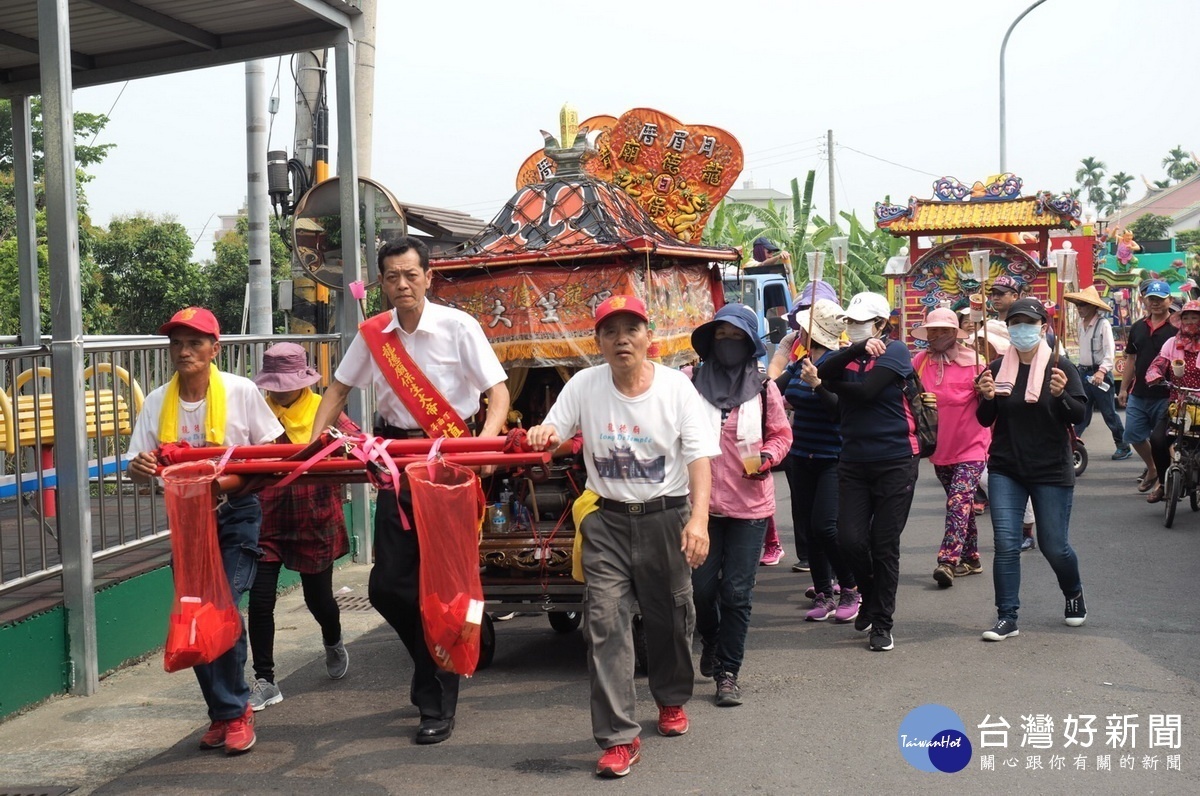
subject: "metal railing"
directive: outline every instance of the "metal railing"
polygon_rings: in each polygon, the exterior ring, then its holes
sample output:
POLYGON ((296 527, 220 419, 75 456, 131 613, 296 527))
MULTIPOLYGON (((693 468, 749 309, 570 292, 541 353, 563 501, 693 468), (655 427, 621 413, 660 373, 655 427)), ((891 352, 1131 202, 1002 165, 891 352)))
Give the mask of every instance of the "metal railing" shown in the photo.
MULTIPOLYGON (((88 430, 87 453, 91 503, 94 560, 161 539, 168 533, 166 514, 160 498, 150 486, 134 484, 125 473, 130 432, 137 420, 142 396, 165 383, 172 374, 165 336, 107 336, 84 338, 85 420, 88 430)), ((48 345, 18 347, 16 338, 0 337, 0 538, 0 593, 57 574, 61 569, 58 520, 55 509, 54 410, 51 398, 50 352, 48 345)), ((342 355, 339 335, 230 335, 222 338, 217 364, 224 371, 252 377, 257 371, 264 349, 274 343, 286 341, 300 343, 309 353, 310 360, 328 380, 342 355)))

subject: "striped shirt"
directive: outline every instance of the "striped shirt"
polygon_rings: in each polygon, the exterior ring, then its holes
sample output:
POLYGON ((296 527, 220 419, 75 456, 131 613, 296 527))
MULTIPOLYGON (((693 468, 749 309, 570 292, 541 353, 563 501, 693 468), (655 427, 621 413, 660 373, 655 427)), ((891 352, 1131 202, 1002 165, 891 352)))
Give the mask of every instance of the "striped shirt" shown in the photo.
MULTIPOLYGON (((790 364, 786 370, 789 379, 784 398, 793 409, 793 440, 789 455, 807 458, 836 459, 840 456, 842 442, 837 421, 832 418, 814 389, 805 383, 799 376, 801 366, 798 360, 790 364)), ((826 352, 815 364, 820 364, 830 353, 826 352)))

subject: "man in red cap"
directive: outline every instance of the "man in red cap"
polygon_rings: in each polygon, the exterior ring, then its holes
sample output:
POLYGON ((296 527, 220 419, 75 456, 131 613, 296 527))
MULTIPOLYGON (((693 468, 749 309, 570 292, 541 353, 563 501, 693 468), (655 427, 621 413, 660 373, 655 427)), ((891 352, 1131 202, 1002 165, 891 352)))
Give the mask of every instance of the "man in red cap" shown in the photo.
MULTIPOLYGON (((185 442, 194 447, 260 444, 272 442, 285 431, 251 380, 219 371, 214 362, 220 352, 220 330, 217 320, 209 310, 190 306, 176 313, 158 332, 170 338, 169 355, 175 372, 170 381, 146 396, 130 440, 129 453, 135 454, 127 469, 134 482, 149 483, 157 470, 157 449, 163 444, 185 442)), ((249 751, 256 741, 253 712, 249 703, 250 690, 243 675, 247 658, 246 634, 243 630, 235 646, 214 661, 193 668, 208 707, 211 724, 199 742, 202 749, 224 748, 229 755, 249 751)), ((219 506, 217 516, 218 538, 225 571, 235 604, 254 581, 259 549, 258 542, 261 519, 261 507, 256 495, 231 497, 219 506)))
POLYGON ((598 507, 578 525, 583 537, 583 570, 586 581, 585 630, 588 639, 592 727, 595 740, 605 750, 597 766, 598 776, 621 777, 640 759, 640 726, 635 719, 634 656, 631 630, 634 602, 638 602, 645 629, 650 690, 659 708, 658 733, 675 737, 689 730, 683 706, 692 695, 695 678, 691 650, 695 620, 690 572, 708 556, 708 508, 711 485, 711 458, 721 454, 717 436, 687 375, 647 360, 652 337, 645 304, 634 296, 612 296, 596 307, 595 337, 606 364, 582 370, 567 383, 543 423, 528 430, 529 443, 536 449, 551 447, 581 431, 588 486, 598 507))

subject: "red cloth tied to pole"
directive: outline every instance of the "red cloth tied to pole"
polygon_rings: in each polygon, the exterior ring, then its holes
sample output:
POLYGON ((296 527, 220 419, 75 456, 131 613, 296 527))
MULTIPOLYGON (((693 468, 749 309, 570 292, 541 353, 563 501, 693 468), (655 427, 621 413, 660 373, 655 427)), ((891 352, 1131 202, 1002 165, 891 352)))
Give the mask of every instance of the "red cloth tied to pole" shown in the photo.
POLYGON ((214 484, 219 472, 214 461, 202 461, 172 465, 162 471, 165 487, 165 501, 171 533, 172 563, 175 592, 169 623, 164 659, 164 670, 171 672, 214 661, 234 646, 242 631, 242 622, 225 573, 217 535, 214 484))
POLYGON ((427 647, 440 668, 465 676, 473 674, 478 663, 484 603, 479 570, 479 540, 486 503, 477 475, 467 468, 438 459, 407 465, 405 470, 411 489, 421 557, 419 587, 421 613, 427 647))

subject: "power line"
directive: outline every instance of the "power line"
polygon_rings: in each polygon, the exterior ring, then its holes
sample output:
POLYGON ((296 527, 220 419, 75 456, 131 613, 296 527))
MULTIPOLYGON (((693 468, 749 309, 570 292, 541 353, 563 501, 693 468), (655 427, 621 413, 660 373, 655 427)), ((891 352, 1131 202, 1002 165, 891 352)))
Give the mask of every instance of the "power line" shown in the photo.
POLYGON ((887 164, 932 177, 936 179, 944 176, 909 166, 871 154, 843 144, 838 144, 839 147, 887 164))
POLYGON ((807 160, 819 155, 822 150, 814 148, 810 150, 793 153, 780 153, 780 155, 765 159, 761 161, 750 161, 744 164, 746 168, 758 168, 767 167, 792 162, 799 160, 807 160))
POLYGON ((778 149, 782 149, 794 146, 799 146, 805 144, 811 146, 813 142, 821 142, 821 137, 814 137, 816 138, 802 140, 783 144, 777 146, 746 153, 747 157, 773 151, 778 149))
MULTIPOLYGON (((125 81, 109 110, 105 115, 106 118, 111 118, 111 115, 117 104, 121 98, 130 81, 125 81)), ((97 129, 89 143, 88 147, 94 144, 101 130, 97 129)))

